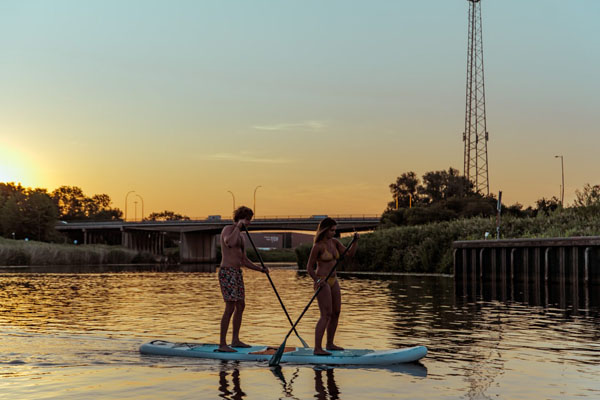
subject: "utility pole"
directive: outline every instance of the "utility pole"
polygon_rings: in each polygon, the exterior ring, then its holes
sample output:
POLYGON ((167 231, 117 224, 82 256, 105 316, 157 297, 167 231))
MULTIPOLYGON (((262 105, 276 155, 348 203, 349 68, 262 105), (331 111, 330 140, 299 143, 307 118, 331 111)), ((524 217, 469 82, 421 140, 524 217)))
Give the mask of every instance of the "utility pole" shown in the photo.
POLYGON ((482 194, 489 195, 488 163, 487 150, 488 134, 486 126, 486 113, 485 98, 483 52, 481 6, 481 0, 467 0, 469 4, 468 33, 468 47, 467 70, 465 128, 463 133, 464 151, 464 176, 474 184, 475 190, 482 194))

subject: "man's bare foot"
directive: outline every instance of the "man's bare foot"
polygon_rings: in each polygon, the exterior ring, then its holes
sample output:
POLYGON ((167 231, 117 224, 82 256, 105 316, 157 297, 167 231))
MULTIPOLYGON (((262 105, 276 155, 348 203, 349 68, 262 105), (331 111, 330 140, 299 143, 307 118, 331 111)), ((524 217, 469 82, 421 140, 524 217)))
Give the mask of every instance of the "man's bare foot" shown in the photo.
POLYGON ((327 345, 326 348, 328 350, 341 351, 345 349, 341 347, 334 344, 330 344, 332 345, 327 345))
POLYGON ((245 348, 250 348, 251 346, 242 342, 238 340, 238 341, 234 342, 233 341, 231 345, 232 347, 245 348))
POLYGON ((322 349, 314 349, 313 354, 316 355, 321 356, 326 356, 331 355, 331 353, 326 351, 322 349))
POLYGON ((215 351, 222 352, 236 352, 238 351, 226 345, 222 345, 215 351))

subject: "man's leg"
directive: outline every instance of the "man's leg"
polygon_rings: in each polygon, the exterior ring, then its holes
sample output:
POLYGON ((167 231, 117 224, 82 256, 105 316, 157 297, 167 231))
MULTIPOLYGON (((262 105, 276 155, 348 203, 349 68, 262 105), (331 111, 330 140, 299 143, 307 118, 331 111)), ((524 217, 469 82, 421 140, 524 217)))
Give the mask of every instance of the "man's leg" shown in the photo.
MULTIPOLYGON (((221 320, 220 331, 220 338, 219 351, 228 352, 236 352, 236 350, 228 346, 226 342, 226 337, 229 324, 237 302, 229 301, 225 301, 225 309, 221 320)), ((235 331, 235 321, 234 323, 234 333, 235 331)), ((238 329, 239 332, 239 326, 238 329)))
POLYGON ((232 344, 233 347, 242 347, 246 348, 250 346, 242 342, 239 338, 239 333, 242 321, 242 317, 245 306, 245 301, 243 299, 235 302, 235 310, 233 316, 233 321, 232 344))

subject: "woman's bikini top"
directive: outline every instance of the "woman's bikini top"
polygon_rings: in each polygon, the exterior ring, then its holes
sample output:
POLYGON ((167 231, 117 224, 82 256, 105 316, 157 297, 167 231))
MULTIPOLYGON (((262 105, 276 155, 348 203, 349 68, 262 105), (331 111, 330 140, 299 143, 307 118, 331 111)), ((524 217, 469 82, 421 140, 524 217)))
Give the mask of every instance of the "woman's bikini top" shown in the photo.
POLYGON ((333 256, 326 248, 320 256, 318 260, 323 262, 327 262, 331 261, 335 259, 335 260, 339 259, 339 253, 337 249, 336 247, 334 254, 333 256))

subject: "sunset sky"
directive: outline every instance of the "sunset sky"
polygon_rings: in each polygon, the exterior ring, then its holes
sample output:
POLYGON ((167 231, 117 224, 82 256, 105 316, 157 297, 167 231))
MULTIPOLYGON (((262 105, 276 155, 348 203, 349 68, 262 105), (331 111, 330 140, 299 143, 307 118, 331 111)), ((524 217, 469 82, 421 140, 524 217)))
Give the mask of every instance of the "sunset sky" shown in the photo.
MULTIPOLYGON (((194 217, 216 214, 230 216, 233 191, 237 205, 252 205, 255 187, 257 215, 380 214, 391 199, 388 185, 404 172, 413 171, 419 175, 451 166, 462 171, 465 100, 468 1, 464 0, 394 1, 222 1, 65 1, 4 1, 0 2, 0 182, 19 182, 28 187, 80 186, 88 196, 101 192, 111 196, 114 206, 124 209, 126 192, 134 190, 144 199, 145 213, 167 209, 194 217)), ((495 193, 502 189, 504 202, 530 205, 542 197, 559 196, 561 169, 557 154, 565 155, 565 202, 572 202, 575 190, 587 183, 599 185, 600 45, 600 0, 482 0, 490 190, 495 193)), ((129 196, 129 218, 133 212, 135 196, 129 196)))

